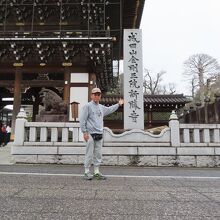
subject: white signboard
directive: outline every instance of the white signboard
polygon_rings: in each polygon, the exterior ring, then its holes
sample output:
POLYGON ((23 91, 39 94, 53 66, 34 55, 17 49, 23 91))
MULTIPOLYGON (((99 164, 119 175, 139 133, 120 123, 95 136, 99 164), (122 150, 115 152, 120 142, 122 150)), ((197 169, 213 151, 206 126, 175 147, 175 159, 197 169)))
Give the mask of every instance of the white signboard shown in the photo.
POLYGON ((73 83, 88 83, 89 79, 89 74, 87 73, 71 73, 71 77, 70 82, 73 83))
POLYGON ((144 119, 143 96, 143 78, 142 55, 142 33, 140 29, 125 29, 124 32, 124 90, 124 98, 125 102, 124 107, 124 129, 144 129, 144 119))

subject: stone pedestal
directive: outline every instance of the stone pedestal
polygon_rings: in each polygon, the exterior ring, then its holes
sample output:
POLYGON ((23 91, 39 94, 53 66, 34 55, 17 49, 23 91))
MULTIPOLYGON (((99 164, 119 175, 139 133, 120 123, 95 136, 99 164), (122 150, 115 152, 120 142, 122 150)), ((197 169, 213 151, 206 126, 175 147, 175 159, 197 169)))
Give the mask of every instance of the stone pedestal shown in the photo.
POLYGON ((36 115, 36 122, 67 122, 68 120, 68 116, 66 115, 36 115))

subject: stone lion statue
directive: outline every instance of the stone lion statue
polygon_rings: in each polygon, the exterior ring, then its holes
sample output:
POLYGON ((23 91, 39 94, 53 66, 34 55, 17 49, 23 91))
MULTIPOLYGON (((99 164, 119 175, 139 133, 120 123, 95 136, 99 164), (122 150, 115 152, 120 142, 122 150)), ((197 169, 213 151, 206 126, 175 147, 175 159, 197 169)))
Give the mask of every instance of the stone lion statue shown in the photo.
POLYGON ((39 94, 42 99, 42 101, 44 108, 45 109, 40 112, 41 116, 43 114, 54 114, 52 115, 61 114, 67 114, 68 105, 67 107, 67 105, 58 94, 51 90, 50 89, 42 88, 39 94))

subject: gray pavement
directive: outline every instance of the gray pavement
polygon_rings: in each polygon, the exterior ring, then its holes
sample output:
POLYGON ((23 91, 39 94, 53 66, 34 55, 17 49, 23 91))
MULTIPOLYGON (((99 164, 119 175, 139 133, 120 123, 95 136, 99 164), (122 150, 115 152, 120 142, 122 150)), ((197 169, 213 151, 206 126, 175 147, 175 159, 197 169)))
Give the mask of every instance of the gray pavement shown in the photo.
POLYGON ((157 220, 162 219, 220 219, 220 168, 205 168, 201 169, 195 168, 156 168, 108 166, 102 167, 102 172, 107 175, 108 179, 104 181, 93 180, 88 182, 82 178, 83 166, 65 165, 37 165, 13 164, 10 153, 10 143, 8 146, 0 149, 0 220, 7 220, 11 219, 16 220, 48 219, 59 220, 78 219, 105 220, 120 219, 129 220, 138 219, 142 220, 147 219, 157 220))
POLYGON ((103 173, 107 174, 108 178, 105 182, 96 180, 87 181, 82 178, 83 166, 63 165, 0 165, 0 220, 9 219, 58 219, 62 220, 71 219, 80 219, 84 220, 91 219, 98 220, 123 219, 127 220, 140 219, 196 219, 220 219, 220 169, 211 169, 164 168, 112 167, 102 167, 103 173))
POLYGON ((9 143, 7 144, 9 145, 2 147, 0 147, 0 165, 3 164, 12 164, 14 163, 12 159, 11 152, 11 148, 12 142, 11 142, 9 143))

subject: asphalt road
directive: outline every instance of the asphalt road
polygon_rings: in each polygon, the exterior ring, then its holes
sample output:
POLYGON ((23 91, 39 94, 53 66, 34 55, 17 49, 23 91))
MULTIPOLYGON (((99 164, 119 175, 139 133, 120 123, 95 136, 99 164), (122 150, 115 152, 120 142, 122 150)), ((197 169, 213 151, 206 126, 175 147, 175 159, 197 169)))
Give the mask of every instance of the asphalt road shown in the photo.
POLYGON ((15 220, 36 219, 57 219, 61 220, 72 219, 83 220, 92 219, 96 220, 111 219, 123 219, 127 220, 142 219, 205 219, 220 219, 220 169, 206 168, 207 169, 165 168, 148 168, 126 167, 102 167, 102 171, 109 177, 104 181, 93 180, 88 182, 82 178, 83 166, 61 165, 0 165, 0 220, 11 219, 15 220))

